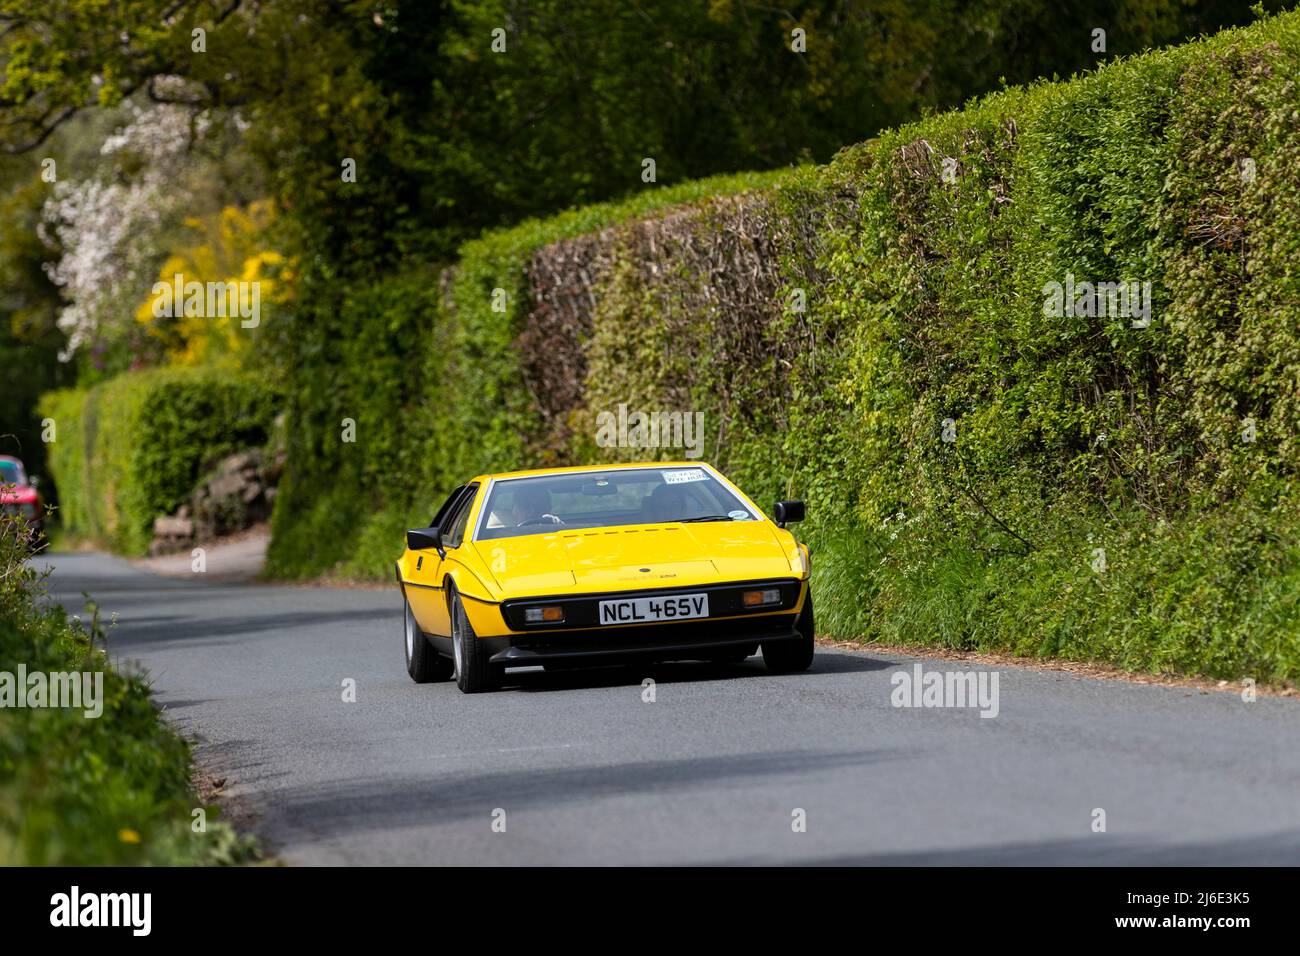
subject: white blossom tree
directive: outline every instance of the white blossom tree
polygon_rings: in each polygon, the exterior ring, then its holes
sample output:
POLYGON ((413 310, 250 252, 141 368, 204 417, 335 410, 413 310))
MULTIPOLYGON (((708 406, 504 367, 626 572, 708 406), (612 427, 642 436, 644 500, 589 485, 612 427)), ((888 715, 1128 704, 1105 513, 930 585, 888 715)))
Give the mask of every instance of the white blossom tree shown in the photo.
POLYGON ((98 151, 104 160, 96 176, 57 182, 44 210, 44 238, 62 254, 47 266, 49 276, 61 289, 66 302, 57 321, 68 342, 60 357, 64 362, 95 341, 130 339, 134 333, 136 307, 148 296, 171 238, 195 204, 189 185, 198 147, 211 126, 210 119, 183 106, 152 104, 143 106, 127 101, 123 125, 105 139, 98 151))

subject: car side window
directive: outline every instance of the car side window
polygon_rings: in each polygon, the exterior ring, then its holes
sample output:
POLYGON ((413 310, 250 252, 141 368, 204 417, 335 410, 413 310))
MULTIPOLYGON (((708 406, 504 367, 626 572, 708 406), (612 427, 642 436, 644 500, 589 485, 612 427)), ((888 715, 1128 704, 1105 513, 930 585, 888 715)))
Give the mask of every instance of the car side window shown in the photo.
POLYGON ((449 518, 449 524, 447 532, 442 536, 445 548, 456 548, 461 544, 467 526, 469 513, 478 485, 470 485, 465 491, 461 502, 457 505, 454 515, 449 518))
POLYGON ((440 522, 445 522, 452 507, 457 501, 464 490, 465 486, 457 486, 444 502, 429 524, 429 527, 435 527, 439 526, 440 522))

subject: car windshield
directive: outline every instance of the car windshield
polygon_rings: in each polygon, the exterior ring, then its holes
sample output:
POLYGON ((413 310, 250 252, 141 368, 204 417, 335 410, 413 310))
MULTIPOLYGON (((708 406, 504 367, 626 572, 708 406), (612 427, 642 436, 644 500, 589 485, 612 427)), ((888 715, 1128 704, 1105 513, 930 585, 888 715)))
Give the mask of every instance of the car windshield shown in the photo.
POLYGON ((494 483, 480 518, 477 541, 549 532, 562 528, 603 528, 639 524, 681 521, 692 522, 754 520, 758 517, 707 469, 677 466, 596 471, 499 480, 494 483))
POLYGON ((0 484, 7 485, 26 485, 26 479, 21 465, 12 461, 0 461, 0 484))

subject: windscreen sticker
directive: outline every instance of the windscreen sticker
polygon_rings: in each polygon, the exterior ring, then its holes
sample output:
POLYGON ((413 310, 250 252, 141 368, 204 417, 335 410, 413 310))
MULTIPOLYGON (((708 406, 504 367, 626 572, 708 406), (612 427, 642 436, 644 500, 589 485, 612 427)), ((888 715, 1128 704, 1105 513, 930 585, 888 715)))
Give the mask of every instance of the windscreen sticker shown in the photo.
POLYGON ((665 483, 671 485, 690 482, 708 480, 707 474, 701 469, 686 469, 688 470, 666 471, 663 474, 665 483))

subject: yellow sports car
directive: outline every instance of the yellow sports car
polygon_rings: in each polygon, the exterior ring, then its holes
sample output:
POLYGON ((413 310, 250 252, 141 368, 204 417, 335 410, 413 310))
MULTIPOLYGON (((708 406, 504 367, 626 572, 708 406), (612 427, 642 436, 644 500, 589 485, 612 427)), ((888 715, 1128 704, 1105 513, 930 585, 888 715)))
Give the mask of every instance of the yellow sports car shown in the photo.
POLYGON ((426 528, 410 530, 395 574, 404 599, 404 643, 408 673, 418 683, 455 678, 461 691, 472 693, 496 687, 505 668, 542 665, 548 668, 641 660, 704 660, 739 663, 760 649, 769 671, 800 672, 810 666, 814 653, 809 551, 784 526, 804 518, 802 501, 780 501, 770 520, 740 490, 708 464, 690 462, 559 468, 479 476, 453 491, 426 528))

